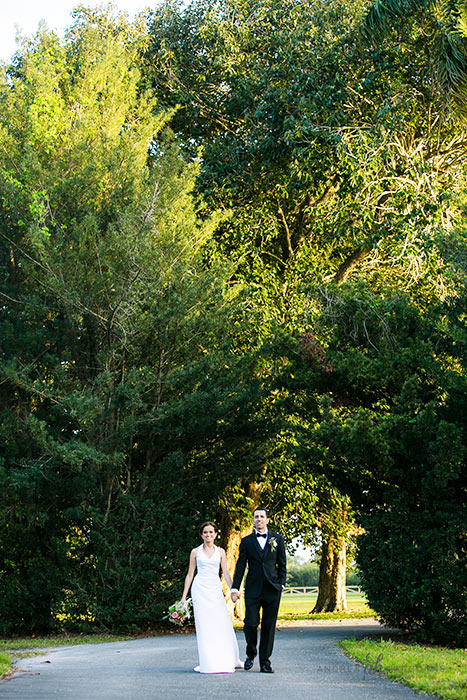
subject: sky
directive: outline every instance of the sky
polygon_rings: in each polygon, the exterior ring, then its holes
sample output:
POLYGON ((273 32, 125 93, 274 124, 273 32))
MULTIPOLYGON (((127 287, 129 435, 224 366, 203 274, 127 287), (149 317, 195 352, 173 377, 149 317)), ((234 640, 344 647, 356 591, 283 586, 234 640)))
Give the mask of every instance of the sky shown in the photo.
MULTIPOLYGON (((72 23, 71 12, 73 8, 80 4, 87 6, 94 6, 100 4, 98 0, 0 0, 0 61, 8 61, 16 50, 15 36, 19 27, 22 35, 31 36, 36 32, 40 20, 44 20, 49 28, 62 34, 64 29, 72 23)), ((157 0, 114 0, 113 4, 121 11, 126 11, 131 18, 140 11, 148 7, 153 7, 158 4, 157 0)))

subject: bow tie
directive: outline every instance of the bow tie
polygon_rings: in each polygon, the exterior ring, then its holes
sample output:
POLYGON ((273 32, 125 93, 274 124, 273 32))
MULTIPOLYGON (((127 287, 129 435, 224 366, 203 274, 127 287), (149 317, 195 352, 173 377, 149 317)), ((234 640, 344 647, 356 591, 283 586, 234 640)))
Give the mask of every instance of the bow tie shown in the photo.
POLYGON ((267 533, 262 533, 256 532, 256 537, 262 537, 266 538, 267 537, 267 533))

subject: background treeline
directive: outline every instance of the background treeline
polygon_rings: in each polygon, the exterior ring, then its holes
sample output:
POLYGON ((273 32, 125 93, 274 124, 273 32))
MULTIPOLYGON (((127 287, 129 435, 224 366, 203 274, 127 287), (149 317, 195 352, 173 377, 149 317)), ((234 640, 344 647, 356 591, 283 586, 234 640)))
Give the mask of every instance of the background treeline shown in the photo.
MULTIPOLYGON (((311 562, 300 564, 296 563, 292 562, 288 562, 287 571, 287 586, 310 587, 319 585, 319 580, 320 568, 317 562, 311 562)), ((347 571, 346 576, 346 585, 360 585, 360 576, 356 570, 352 569, 347 571)))
POLYGON ((466 164, 467 18, 462 4, 341 2, 273 0, 201 0, 185 6, 169 1, 132 23, 108 9, 78 9, 63 41, 45 29, 23 44, 4 72, 0 88, 0 623, 2 634, 69 628, 146 629, 156 624, 179 593, 189 551, 197 542, 198 522, 217 518, 230 564, 257 502, 272 508, 273 527, 320 550, 318 610, 342 610, 347 559, 354 556, 371 606, 387 622, 441 641, 461 643, 466 639, 467 582, 466 483, 466 164))

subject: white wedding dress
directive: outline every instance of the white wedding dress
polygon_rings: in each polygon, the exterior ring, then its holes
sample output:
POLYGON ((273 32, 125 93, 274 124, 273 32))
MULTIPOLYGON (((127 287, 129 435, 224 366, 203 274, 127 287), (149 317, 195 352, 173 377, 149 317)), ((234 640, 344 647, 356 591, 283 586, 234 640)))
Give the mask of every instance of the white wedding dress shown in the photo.
POLYGON ((201 673, 233 673, 236 667, 242 667, 239 657, 238 645, 225 600, 219 575, 220 565, 220 555, 219 548, 215 545, 213 554, 209 558, 201 544, 196 553, 197 573, 192 583, 191 594, 193 604, 199 659, 199 665, 194 670, 201 673))

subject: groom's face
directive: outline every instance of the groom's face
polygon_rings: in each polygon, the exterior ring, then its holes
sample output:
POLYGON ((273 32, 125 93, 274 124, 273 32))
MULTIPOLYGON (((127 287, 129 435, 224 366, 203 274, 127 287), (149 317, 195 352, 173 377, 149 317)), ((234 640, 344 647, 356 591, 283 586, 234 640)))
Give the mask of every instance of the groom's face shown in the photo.
POLYGON ((253 515, 253 524, 255 528, 258 532, 264 532, 267 530, 267 526, 269 522, 266 512, 263 510, 256 510, 253 515))

